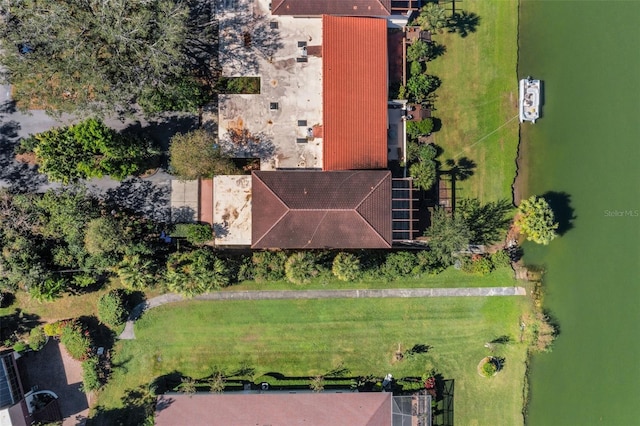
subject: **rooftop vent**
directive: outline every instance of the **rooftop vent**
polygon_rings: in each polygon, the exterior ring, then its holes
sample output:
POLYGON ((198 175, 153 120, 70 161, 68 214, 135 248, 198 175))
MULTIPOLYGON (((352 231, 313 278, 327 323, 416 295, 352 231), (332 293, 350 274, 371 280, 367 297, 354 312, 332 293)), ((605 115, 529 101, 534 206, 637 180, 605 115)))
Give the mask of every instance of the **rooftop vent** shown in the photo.
POLYGON ((278 110, 279 108, 279 104, 276 102, 271 102, 270 105, 270 110, 278 110))

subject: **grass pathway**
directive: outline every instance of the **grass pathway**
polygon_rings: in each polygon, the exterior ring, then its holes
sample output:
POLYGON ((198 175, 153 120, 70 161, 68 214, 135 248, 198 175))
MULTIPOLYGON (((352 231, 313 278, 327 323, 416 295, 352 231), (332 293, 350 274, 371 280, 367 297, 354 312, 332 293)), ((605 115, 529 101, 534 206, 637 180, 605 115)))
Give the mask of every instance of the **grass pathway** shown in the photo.
MULTIPOLYGON (((366 289, 344 290, 304 290, 300 291, 294 290, 270 291, 231 291, 206 293, 192 298, 196 300, 273 300, 304 299, 383 298, 413 298, 436 297, 482 297, 505 296, 526 296, 526 290, 522 287, 480 287, 478 288, 425 288, 403 289, 366 289)), ((167 304, 188 300, 179 294, 168 293, 153 298, 138 305, 133 309, 119 338, 125 340, 135 339, 134 323, 146 310, 167 304)))

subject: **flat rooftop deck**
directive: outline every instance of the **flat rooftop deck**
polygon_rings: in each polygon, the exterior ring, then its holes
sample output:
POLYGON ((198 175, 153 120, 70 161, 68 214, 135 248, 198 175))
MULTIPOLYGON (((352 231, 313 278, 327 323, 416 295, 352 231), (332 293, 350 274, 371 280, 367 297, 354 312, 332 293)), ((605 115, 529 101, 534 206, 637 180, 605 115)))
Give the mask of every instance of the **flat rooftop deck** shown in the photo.
POLYGON ((280 168, 322 168, 322 138, 309 137, 309 128, 322 124, 322 58, 308 54, 308 47, 322 46, 322 20, 318 18, 298 18, 269 15, 269 0, 235 0, 218 3, 218 13, 220 21, 220 47, 219 56, 223 76, 259 76, 261 80, 261 93, 257 95, 220 95, 219 100, 219 114, 218 127, 221 144, 224 150, 238 157, 261 158, 261 170, 272 170, 280 168), (229 129, 247 129, 260 142, 248 147, 233 144, 227 137, 229 129))
POLYGON ((239 175, 237 176, 215 176, 213 180, 213 226, 216 246, 251 246, 252 226, 251 210, 252 206, 251 175, 239 175))

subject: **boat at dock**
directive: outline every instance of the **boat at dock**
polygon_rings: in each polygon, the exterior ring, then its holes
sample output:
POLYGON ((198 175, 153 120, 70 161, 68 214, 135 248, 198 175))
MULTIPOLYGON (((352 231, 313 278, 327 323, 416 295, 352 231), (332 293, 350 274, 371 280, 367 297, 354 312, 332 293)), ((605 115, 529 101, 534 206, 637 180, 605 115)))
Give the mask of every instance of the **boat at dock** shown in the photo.
POLYGON ((532 79, 530 76, 525 79, 521 79, 519 85, 519 108, 520 122, 529 121, 533 123, 540 117, 541 88, 541 81, 532 79))

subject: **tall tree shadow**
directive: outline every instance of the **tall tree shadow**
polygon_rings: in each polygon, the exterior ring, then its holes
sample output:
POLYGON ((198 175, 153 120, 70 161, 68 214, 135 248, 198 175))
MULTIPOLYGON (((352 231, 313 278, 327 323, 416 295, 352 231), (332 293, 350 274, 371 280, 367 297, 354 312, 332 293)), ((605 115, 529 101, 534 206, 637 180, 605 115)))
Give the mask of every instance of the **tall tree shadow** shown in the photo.
POLYGON ((465 38, 471 33, 475 33, 480 22, 480 17, 473 12, 466 12, 464 10, 453 14, 449 20, 448 27, 448 32, 453 33, 458 33, 461 37, 465 38))
POLYGON ((451 159, 447 159, 445 163, 450 169, 446 172, 451 175, 452 179, 458 181, 462 181, 466 180, 474 175, 474 171, 477 165, 474 161, 466 157, 463 157, 458 160, 451 159))
POLYGON ((20 141, 18 133, 21 128, 21 124, 14 120, 0 123, 0 184, 10 187, 13 192, 27 192, 34 191, 41 185, 46 183, 47 179, 45 175, 39 173, 37 166, 31 166, 27 164, 16 161, 15 156, 15 150, 20 141))
POLYGON ((571 205, 571 196, 565 192, 549 191, 541 196, 546 200, 553 211, 556 220, 558 224, 557 232, 560 237, 568 231, 573 228, 573 221, 577 218, 574 213, 574 209, 571 205))

